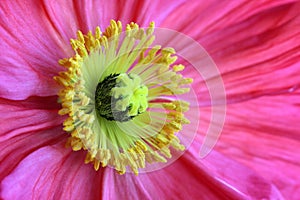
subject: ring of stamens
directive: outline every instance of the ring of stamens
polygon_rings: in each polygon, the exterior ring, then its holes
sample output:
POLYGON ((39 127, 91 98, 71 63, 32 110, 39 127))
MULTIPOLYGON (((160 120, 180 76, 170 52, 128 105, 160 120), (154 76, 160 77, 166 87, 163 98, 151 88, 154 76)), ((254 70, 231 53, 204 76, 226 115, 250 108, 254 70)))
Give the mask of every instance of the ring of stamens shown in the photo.
POLYGON ((85 35, 78 31, 76 39, 71 39, 71 45, 76 54, 72 57, 60 60, 59 64, 65 67, 66 71, 61 72, 53 78, 63 87, 58 93, 59 101, 62 105, 59 114, 68 116, 63 123, 64 130, 70 134, 67 144, 75 151, 83 149, 87 151, 86 163, 93 162, 95 170, 108 165, 112 166, 121 174, 125 173, 128 166, 136 175, 139 168, 145 168, 146 163, 165 162, 171 157, 170 146, 180 151, 185 150, 176 135, 182 129, 182 125, 190 123, 183 115, 189 108, 189 103, 175 99, 175 95, 187 93, 192 79, 183 77, 179 72, 184 69, 184 65, 175 65, 176 58, 174 49, 157 46, 149 48, 154 40, 154 23, 152 22, 147 29, 139 28, 137 24, 131 23, 126 26, 125 34, 122 38, 122 23, 112 20, 110 26, 102 33, 99 27, 96 28, 95 33, 89 32, 85 35), (166 95, 171 98, 162 100, 166 95))

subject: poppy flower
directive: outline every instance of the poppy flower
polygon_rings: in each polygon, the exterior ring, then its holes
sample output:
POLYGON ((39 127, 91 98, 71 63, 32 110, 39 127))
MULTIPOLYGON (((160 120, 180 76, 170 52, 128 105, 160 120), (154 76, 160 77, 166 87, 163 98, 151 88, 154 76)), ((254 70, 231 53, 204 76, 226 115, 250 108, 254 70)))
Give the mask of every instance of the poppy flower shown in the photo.
MULTIPOLYGON (((297 149, 299 145, 299 80, 300 66, 299 61, 300 21, 298 13, 300 5, 299 1, 234 1, 230 2, 210 1, 143 2, 135 1, 120 2, 80 1, 9 1, 0 3, 1 44, 0 99, 1 108, 0 157, 0 194, 3 199, 162 199, 250 199, 299 199, 300 180, 298 174, 300 169, 297 149), (213 62, 206 57, 200 58, 191 46, 169 35, 156 39, 164 46, 173 44, 179 56, 187 55, 189 59, 179 59, 186 67, 182 72, 180 64, 169 62, 167 71, 181 75, 195 95, 182 95, 182 98, 190 103, 190 110, 183 115, 192 122, 183 126, 178 137, 178 149, 183 150, 181 144, 188 144, 182 155, 173 149, 164 151, 167 158, 171 154, 174 159, 166 164, 137 175, 125 172, 124 167, 136 172, 144 166, 143 162, 138 165, 110 163, 112 168, 105 166, 109 159, 96 159, 98 152, 93 153, 89 142, 83 144, 71 125, 77 124, 71 112, 79 110, 68 105, 69 96, 72 92, 89 91, 77 86, 79 73, 74 73, 75 81, 65 82, 66 74, 62 66, 71 71, 84 62, 76 60, 76 55, 92 57, 93 53, 90 49, 80 46, 85 39, 90 42, 101 35, 98 26, 104 31, 106 26, 111 28, 103 35, 108 38, 109 32, 118 20, 124 25, 135 22, 142 27, 148 27, 150 22, 154 21, 157 27, 171 29, 196 41, 204 47, 218 67, 226 90, 226 105, 221 95, 211 91, 219 91, 220 76, 203 67, 198 74, 191 63, 198 61, 203 66, 213 62), (225 106, 227 111, 224 127, 219 126, 225 116, 217 110, 225 106), (212 151, 217 136, 205 133, 217 132, 222 128, 221 136, 212 151), (93 162, 94 166, 84 164, 85 160, 93 162), (64 83, 68 90, 62 93, 64 83), (59 117, 58 112, 69 115, 59 117), (66 143, 73 148, 64 148, 66 143), (70 59, 74 65, 68 65, 70 59), (60 99, 57 104, 57 93, 60 99), (199 157, 207 154, 203 159, 199 157), (193 78, 193 84, 189 78, 193 78)), ((148 112, 150 104, 164 105, 176 112, 175 97, 165 98, 169 94, 161 93, 149 101, 151 87, 145 81, 147 65, 141 73, 122 73, 138 69, 130 66, 121 72, 112 67, 100 77, 98 82, 90 82, 94 70, 84 72, 90 77, 82 79, 96 91, 100 82, 99 97, 106 95, 100 92, 115 79, 114 85, 108 90, 116 92, 115 103, 109 106, 115 107, 118 111, 107 113, 103 107, 94 107, 96 111, 94 117, 78 115, 79 123, 92 122, 100 116, 110 118, 121 116, 119 121, 138 121, 145 112, 157 115, 158 111, 148 112), (124 91, 120 89, 130 83, 138 95, 128 94, 131 98, 118 103, 124 91)), ((162 58, 165 50, 167 58, 171 58, 172 50, 162 48, 157 51, 162 58)), ((148 140, 142 146, 138 140, 134 144, 141 149, 146 145, 153 147, 148 140)), ((82 106, 87 106, 89 102, 81 95, 82 106)), ((85 59, 89 64, 100 60, 85 59)), ((108 127, 107 118, 102 127, 108 127)), ((150 50, 145 52, 145 56, 149 55, 150 50)), ((139 65, 137 60, 133 65, 139 65)), ((144 34, 148 34, 146 28, 144 34)))

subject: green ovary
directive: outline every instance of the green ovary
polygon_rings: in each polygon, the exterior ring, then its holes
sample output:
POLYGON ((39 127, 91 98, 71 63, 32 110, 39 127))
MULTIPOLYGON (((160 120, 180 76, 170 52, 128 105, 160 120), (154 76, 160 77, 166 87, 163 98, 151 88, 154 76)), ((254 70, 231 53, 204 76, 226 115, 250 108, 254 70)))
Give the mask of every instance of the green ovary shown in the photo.
POLYGON ((121 74, 117 74, 111 75, 107 77, 101 82, 97 86, 95 98, 96 102, 96 109, 99 115, 107 119, 107 120, 124 122, 130 120, 134 117, 141 113, 145 112, 148 107, 148 103, 147 99, 148 93, 148 88, 142 84, 142 80, 138 75, 134 74, 129 74, 123 73, 121 74))

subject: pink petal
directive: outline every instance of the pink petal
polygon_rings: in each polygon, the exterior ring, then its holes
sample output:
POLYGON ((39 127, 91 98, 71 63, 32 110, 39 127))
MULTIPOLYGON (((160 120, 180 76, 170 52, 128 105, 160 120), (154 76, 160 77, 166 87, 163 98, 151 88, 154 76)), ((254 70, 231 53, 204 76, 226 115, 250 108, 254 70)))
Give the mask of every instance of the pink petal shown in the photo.
POLYGON ((61 126, 63 118, 58 117, 56 99, 52 98, 41 98, 33 97, 25 101, 15 101, 1 100, 0 108, 2 112, 0 123, 1 130, 0 135, 0 158, 1 162, 0 173, 1 190, 0 198, 9 199, 33 199, 37 198, 46 199, 60 199, 89 198, 89 194, 91 199, 101 195, 101 173, 89 176, 92 173, 96 173, 91 165, 84 165, 84 159, 86 152, 74 152, 64 147, 67 138, 67 134, 63 132, 61 126))
POLYGON ((66 135, 62 133, 61 125, 63 118, 58 116, 57 111, 57 104, 53 102, 54 98, 49 98, 53 101, 50 102, 42 98, 32 98, 25 101, 11 101, 0 99, 0 108, 2 112, 0 119, 0 156, 1 164, 0 181, 28 154, 36 149, 46 145, 52 144, 55 141, 63 139, 66 140, 66 135), (53 127, 59 127, 54 129, 53 127))
POLYGON ((273 94, 291 91, 299 87, 300 85, 299 77, 300 73, 299 55, 300 34, 299 29, 294 27, 300 27, 300 18, 298 14, 300 3, 296 6, 284 7, 280 7, 272 11, 261 14, 261 16, 256 16, 244 23, 228 29, 221 32, 224 37, 230 36, 226 33, 232 32, 229 34, 234 36, 232 40, 222 40, 225 42, 217 42, 216 50, 212 50, 211 54, 223 74, 223 78, 227 92, 227 95, 230 101, 237 101, 268 94, 273 94), (245 29, 246 26, 253 27, 250 29, 256 32, 250 32, 245 29), (276 11, 276 17, 273 16, 276 11))
POLYGON ((220 154, 213 150, 203 161, 204 166, 208 168, 209 172, 215 178, 240 195, 243 196, 243 199, 283 199, 280 191, 273 184, 273 183, 265 179, 259 174, 250 168, 238 162, 232 160, 226 156, 220 154))
POLYGON ((59 59, 71 54, 71 49, 68 41, 64 40, 53 25, 52 21, 49 21, 48 15, 42 5, 34 1, 27 1, 25 4, 24 1, 7 1, 0 4, 0 30, 1 40, 0 45, 1 55, 0 66, 1 64, 0 77, 0 97, 10 98, 15 100, 24 99, 30 96, 45 96, 57 94, 58 87, 52 77, 63 69, 57 64, 59 59))
MULTIPOLYGON (((46 129, 58 126, 62 124, 64 118, 59 116, 57 113, 58 111, 57 109, 49 110, 41 109, 37 103, 37 98, 32 98, 27 101, 14 101, 0 100, 0 109, 2 113, 0 117, 0 142, 4 143, 9 146, 10 144, 9 140, 17 136, 25 136, 23 135, 40 130, 46 129)), ((58 104, 53 102, 54 98, 49 98, 53 101, 47 106, 47 101, 39 102, 45 104, 43 107, 44 109, 53 105, 58 107, 58 104)), ((39 101, 43 100, 43 98, 39 98, 39 101)))
POLYGON ((57 127, 59 128, 55 128, 43 130, 36 130, 33 132, 24 132, 18 135, 10 134, 8 139, 8 135, 1 137, 0 147, 2 150, 0 153, 1 164, 0 173, 0 181, 2 181, 24 158, 34 151, 45 146, 50 145, 57 143, 61 141, 66 141, 66 135, 61 132, 61 127, 57 127))
MULTIPOLYGON (((265 2, 257 1, 251 2, 233 1, 231 2, 221 3, 187 4, 183 4, 181 9, 171 15, 162 25, 169 28, 174 28, 187 34, 197 40, 205 48, 215 61, 222 75, 226 88, 228 100, 231 102, 239 101, 267 94, 272 94, 286 92, 293 90, 300 86, 299 76, 300 72, 299 56, 300 32, 300 20, 299 12, 300 4, 298 1, 271 1, 265 2), (191 15, 187 17, 192 20, 188 23, 189 19, 180 18, 183 9, 191 10, 191 15), (179 19, 179 23, 172 23, 175 19, 179 19)), ((215 80, 205 79, 208 84, 215 80)))
POLYGON ((243 0, 239 1, 221 2, 217 0, 212 0, 199 3, 200 2, 196 0, 183 3, 174 10, 159 26, 173 29, 182 32, 196 39, 200 39, 215 32, 220 31, 229 27, 236 24, 246 21, 252 16, 270 9, 291 3, 297 2, 297 0, 277 1, 251 1, 243 0), (189 13, 185 15, 183 13, 189 13))
POLYGON ((5 199, 100 199, 103 191, 101 190, 102 184, 102 175, 104 171, 97 172, 89 165, 84 165, 84 152, 73 152, 64 148, 64 142, 61 142, 54 145, 43 147, 32 152, 20 162, 16 168, 7 176, 6 176, 1 185, 1 196, 5 199))
POLYGON ((198 151, 194 148, 191 153, 187 153, 173 164, 160 170, 144 174, 141 174, 137 177, 131 174, 126 174, 120 177, 118 174, 112 174, 108 177, 106 177, 106 181, 113 180, 116 186, 106 190, 104 199, 121 199, 125 198, 136 199, 144 198, 155 199, 180 199, 184 198, 195 199, 249 199, 274 198, 281 199, 280 194, 273 185, 262 178, 250 169, 219 154, 213 153, 204 160, 199 160, 198 151), (258 189, 257 185, 261 186, 258 189))
MULTIPOLYGON (((93 30, 96 26, 100 26, 104 30, 108 26, 111 19, 118 20, 122 22, 124 26, 128 23, 132 22, 136 22, 142 27, 147 27, 151 21, 155 21, 158 24, 163 20, 171 13, 181 4, 182 4, 183 0, 171 2, 149 1, 140 1, 136 0, 124 1, 118 1, 86 1, 85 2, 77 1, 73 4, 77 12, 77 18, 79 22, 82 26, 80 26, 83 31, 93 30)), ((54 10, 60 9, 60 3, 59 3, 54 10)))
MULTIPOLYGON (((298 125, 300 120, 299 107, 300 94, 298 89, 294 94, 284 94, 276 96, 266 96, 239 103, 227 105, 227 109, 226 122, 219 140, 215 148, 229 157, 242 163, 256 171, 267 180, 272 182, 278 188, 285 198, 290 199, 300 199, 300 180, 298 175, 300 172, 300 165, 298 161, 300 158, 299 153, 297 150, 300 145, 300 129, 298 125)), ((204 135, 210 122, 209 115, 210 109, 201 108, 202 117, 200 123, 200 131, 198 137, 204 135)))

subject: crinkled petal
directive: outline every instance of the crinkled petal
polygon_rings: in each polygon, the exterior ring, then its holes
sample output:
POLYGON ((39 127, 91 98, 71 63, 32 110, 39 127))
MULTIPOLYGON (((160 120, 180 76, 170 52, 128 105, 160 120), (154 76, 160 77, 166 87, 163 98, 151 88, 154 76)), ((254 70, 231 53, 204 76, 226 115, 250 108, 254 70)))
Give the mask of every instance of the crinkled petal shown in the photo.
MULTIPOLYGON (((236 196, 238 193, 242 199, 284 199, 282 195, 280 190, 270 181, 266 180, 263 176, 247 166, 235 161, 231 159, 226 155, 225 156, 216 152, 217 151, 212 151, 207 157, 203 159, 203 165, 208 168, 208 173, 227 187, 236 192, 236 196)), ((234 197, 229 199, 235 199, 234 197)))
MULTIPOLYGON (((80 25, 81 30, 85 31, 92 30, 97 26, 100 26, 103 30, 108 26, 111 19, 118 20, 125 24, 132 22, 136 22, 142 27, 147 27, 151 21, 156 21, 154 22, 158 24, 171 14, 173 12, 184 2, 183 0, 170 2, 166 1, 137 1, 139 0, 120 1, 116 0, 112 1, 95 1, 92 0, 88 1, 75 1, 74 6, 76 10, 77 18, 80 25)), ((55 8, 60 9, 60 4, 52 2, 56 4, 55 8)))
POLYGON ((245 100, 251 98, 269 94, 275 94, 292 91, 296 89, 300 86, 300 65, 299 61, 300 55, 300 29, 294 27, 300 27, 300 18, 298 14, 300 3, 296 4, 281 6, 252 17, 246 21, 237 25, 223 30, 219 35, 224 38, 233 38, 228 40, 224 39, 221 42, 215 41, 214 50, 207 48, 208 51, 214 59, 221 71, 223 80, 224 80, 228 99, 230 102, 245 100), (253 31, 249 31, 247 27, 251 27, 253 31))
MULTIPOLYGON (((0 30, 1 40, 0 44, 1 56, 0 63, 1 67, 0 72, 0 97, 16 100, 25 99, 30 96, 49 96, 57 93, 58 87, 52 77, 62 70, 57 61, 67 55, 71 55, 71 48, 69 44, 69 38, 65 40, 55 26, 49 17, 43 6, 40 2, 32 1, 6 1, 1 3, 0 8, 0 30)), ((65 28, 69 27, 65 23, 65 28)), ((73 36, 77 33, 73 32, 73 36)))
POLYGON ((223 132, 216 148, 228 156, 241 162, 254 169, 267 179, 273 182, 287 199, 300 199, 300 180, 299 176, 300 168, 300 157, 298 149, 300 145, 300 125, 299 127, 300 115, 299 113, 300 107, 299 103, 300 95, 299 90, 294 94, 284 94, 276 96, 266 96, 249 101, 237 104, 228 105, 227 122, 224 127, 223 132))
MULTIPOLYGON (((7 135, 3 137, 1 135, 0 149, 1 147, 0 157, 1 161, 0 176, 0 181, 2 181, 21 161, 31 153, 36 150, 45 146, 54 144, 66 140, 67 136, 63 134, 60 126, 55 128, 51 128, 44 130, 35 130, 31 132, 24 132, 21 134, 15 135, 9 134, 13 137, 9 138, 7 135)), ((28 168, 23 170, 29 170, 28 168)))
POLYGON ((86 198, 91 199, 101 197, 101 172, 97 173, 90 165, 84 165, 85 151, 75 153, 64 147, 68 135, 63 132, 61 125, 63 118, 58 116, 57 112, 58 108, 58 104, 56 104, 56 98, 31 97, 25 101, 15 101, 0 99, 0 108, 2 112, 0 123, 0 150, 1 148, 0 157, 1 162, 0 175, 0 198, 7 199, 73 199, 78 198, 82 199, 86 198), (88 183, 95 183, 92 186, 88 183), (96 173, 91 176, 92 173, 96 173))
MULTIPOLYGON (((177 30, 190 36, 194 38, 200 39, 201 37, 205 37, 215 32, 220 31, 229 27, 233 25, 238 24, 244 21, 247 21, 250 17, 262 12, 264 12, 273 8, 291 4, 299 0, 275 1, 249 1, 245 0, 237 1, 232 1, 228 2, 224 1, 212 0, 201 2, 195 0, 193 1, 189 1, 181 4, 159 25, 162 27, 171 28, 177 30)), ((256 31, 253 29, 251 28, 251 31, 256 31)))
POLYGON ((45 102, 44 98, 32 98, 26 101, 11 101, 0 99, 0 108, 1 112, 0 121, 0 142, 7 145, 9 147, 5 150, 8 150, 11 144, 10 140, 18 136, 23 136, 30 133, 35 131, 40 130, 51 128, 59 125, 63 122, 63 118, 57 115, 58 109, 52 109, 46 110, 47 107, 55 106, 58 107, 58 105, 53 98, 48 98, 53 101, 51 102, 48 101, 50 105, 47 104, 47 99, 45 102), (39 103, 43 103, 43 109, 39 108, 39 103))
POLYGON ((63 142, 59 142, 58 144, 47 146, 37 149, 26 156, 4 179, 1 184, 1 196, 5 199, 99 199, 102 195, 102 175, 104 171, 95 172, 95 170, 89 165, 84 165, 84 152, 77 152, 75 153, 70 150, 65 149, 63 142))
POLYGON ((171 165, 163 169, 145 174, 141 174, 137 177, 132 174, 126 174, 120 177, 117 173, 111 173, 110 176, 106 177, 106 181, 110 180, 114 180, 114 184, 121 187, 112 187, 106 191, 104 199, 121 199, 125 198, 136 199, 144 198, 155 199, 181 199, 185 198, 194 199, 260 199, 264 198, 271 199, 282 199, 281 195, 274 186, 249 168, 223 156, 215 152, 212 153, 206 158, 200 161, 197 149, 194 148, 189 150, 186 154, 171 165))
POLYGON ((66 136, 62 132, 61 124, 64 118, 58 117, 56 103, 53 103, 54 98, 49 98, 53 101, 49 104, 45 104, 50 102, 42 98, 32 98, 25 101, 13 101, 0 99, 0 108, 1 112, 0 121, 0 156, 1 164, 0 181, 25 157, 31 152, 39 148, 53 143, 58 140, 66 139, 66 136), (44 102, 44 105, 40 104, 44 102))
MULTIPOLYGON (((228 157, 238 161, 255 170, 267 180, 272 182, 281 192, 286 199, 299 199, 300 180, 298 175, 300 171, 300 165, 298 161, 300 157, 297 150, 300 143, 300 130, 298 124, 300 119, 299 110, 299 104, 300 94, 298 89, 295 93, 277 95, 275 96, 266 96, 238 103, 227 105, 227 110, 226 121, 220 139, 214 148, 228 157)), ((206 133, 211 122, 210 117, 211 112, 210 108, 205 108, 200 108, 201 117, 199 131, 196 139, 203 142, 203 137, 206 133)))
MULTIPOLYGON (((228 100, 231 102, 241 101, 267 94, 275 94, 297 89, 300 85, 299 77, 300 75, 300 66, 299 62, 300 54, 300 18, 299 13, 300 5, 300 1, 270 1, 266 2, 258 1, 231 1, 233 2, 210 3, 182 5, 183 9, 189 8, 202 11, 200 15, 195 17, 187 16, 192 20, 191 25, 185 27, 187 20, 185 20, 180 23, 171 23, 173 17, 168 17, 162 26, 173 28, 191 36, 204 46, 208 53, 213 58, 217 65, 224 81, 228 100)), ((212 78, 203 80, 208 84, 216 80, 212 78)), ((181 15, 180 11, 173 14, 174 18, 181 15)), ((198 14, 198 12, 191 12, 193 16, 193 13, 198 14)), ((203 65, 204 70, 207 66, 203 65)))

